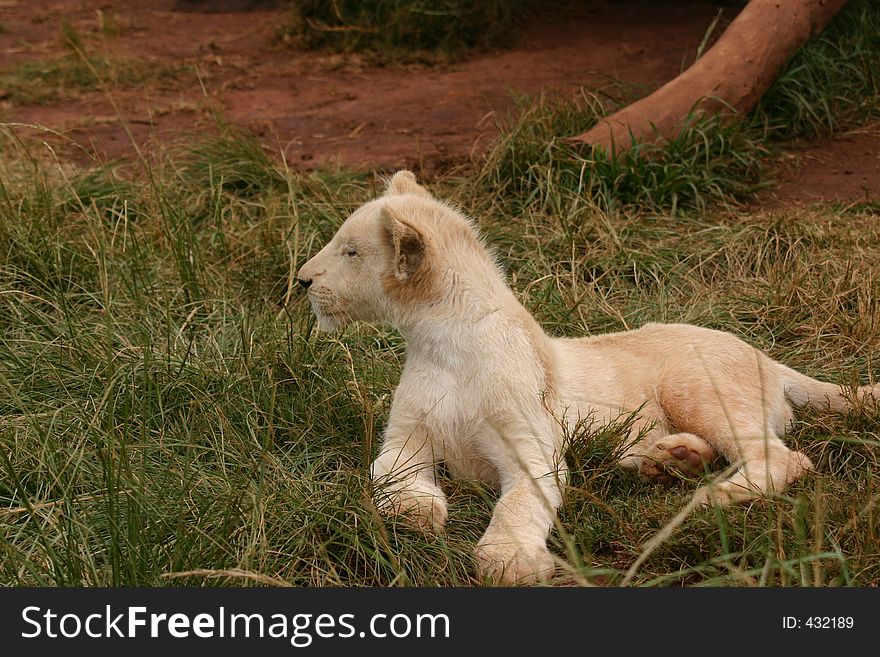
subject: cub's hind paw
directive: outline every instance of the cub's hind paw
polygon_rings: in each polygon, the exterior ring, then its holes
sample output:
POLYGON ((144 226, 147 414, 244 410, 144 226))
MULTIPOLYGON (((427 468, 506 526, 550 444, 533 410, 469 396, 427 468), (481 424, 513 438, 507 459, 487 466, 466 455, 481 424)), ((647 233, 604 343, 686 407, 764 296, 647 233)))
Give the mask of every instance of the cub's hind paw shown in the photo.
POLYGON ((677 471, 690 474, 705 472, 707 467, 717 456, 716 450, 707 442, 701 438, 692 434, 681 433, 667 436, 653 444, 643 455, 639 468, 640 474, 646 477, 664 480, 671 479, 671 471, 677 471))

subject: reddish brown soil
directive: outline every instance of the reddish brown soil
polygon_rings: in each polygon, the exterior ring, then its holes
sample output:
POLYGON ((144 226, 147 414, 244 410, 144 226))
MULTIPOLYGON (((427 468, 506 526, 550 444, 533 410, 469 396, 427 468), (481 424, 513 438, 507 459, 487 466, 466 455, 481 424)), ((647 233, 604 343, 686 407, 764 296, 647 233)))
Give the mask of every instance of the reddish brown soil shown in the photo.
POLYGON ((758 201, 763 208, 773 208, 807 204, 819 201, 837 201, 847 203, 880 201, 880 125, 871 125, 847 133, 832 139, 824 139, 814 143, 790 146, 785 154, 786 162, 778 168, 776 174, 777 184, 775 188, 760 195, 758 201))
MULTIPOLYGON (((131 155, 134 149, 122 123, 140 144, 184 136, 212 126, 212 111, 218 110, 227 120, 256 132, 267 146, 283 153, 290 167, 307 168, 336 163, 355 168, 391 168, 405 166, 433 171, 463 161, 487 145, 495 132, 495 121, 514 107, 511 92, 530 95, 551 87, 566 92, 582 86, 599 86, 611 76, 654 87, 677 74, 690 61, 719 7, 729 21, 743 4, 727 0, 590 2, 579 15, 530 22, 517 49, 476 56, 450 67, 375 67, 357 58, 303 52, 278 41, 274 34, 288 18, 284 9, 215 12, 185 11, 171 0, 0 0, 0 67, 61 55, 60 23, 66 19, 91 47, 121 58, 137 58, 159 66, 184 65, 190 70, 174 83, 73 94, 49 106, 23 106, 0 100, 0 120, 45 126, 64 135, 69 156, 83 158, 73 143, 102 159, 131 155), (102 15, 119 27, 115 36, 105 37, 99 28, 102 15)), ((841 140, 806 147, 797 159, 802 165, 767 202, 784 204, 833 196, 864 199, 865 193, 877 195, 880 188, 876 131, 852 134, 841 140)), ((260 3, 226 0, 227 7, 260 3)))

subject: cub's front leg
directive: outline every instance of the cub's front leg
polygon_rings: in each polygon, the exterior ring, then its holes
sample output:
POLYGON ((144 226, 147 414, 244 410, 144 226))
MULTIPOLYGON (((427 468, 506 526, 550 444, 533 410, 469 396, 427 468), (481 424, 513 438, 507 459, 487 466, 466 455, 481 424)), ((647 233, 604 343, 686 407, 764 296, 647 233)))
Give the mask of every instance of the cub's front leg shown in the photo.
POLYGON ((502 493, 496 505, 489 526, 477 544, 476 555, 479 574, 490 579, 494 584, 528 584, 551 579, 555 569, 554 560, 545 543, 555 521, 556 511, 562 500, 561 488, 568 473, 555 439, 556 432, 552 422, 543 423, 527 422, 523 424, 507 423, 500 427, 492 449, 492 460, 498 470, 502 486, 502 493), (545 431, 534 430, 542 425, 545 431))
POLYGON ((435 452, 428 433, 419 424, 402 424, 392 420, 388 425, 380 452, 371 467, 374 501, 381 512, 392 515, 401 515, 418 527, 428 530, 443 529, 447 519, 447 505, 445 495, 436 482, 436 467, 439 457, 435 452))

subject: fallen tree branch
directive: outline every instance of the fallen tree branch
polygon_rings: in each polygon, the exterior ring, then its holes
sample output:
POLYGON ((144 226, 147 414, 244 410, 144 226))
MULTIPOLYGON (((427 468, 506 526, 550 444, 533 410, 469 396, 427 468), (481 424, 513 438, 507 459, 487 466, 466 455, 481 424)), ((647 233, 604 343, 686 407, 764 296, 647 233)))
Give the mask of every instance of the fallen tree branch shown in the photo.
POLYGON ((622 148, 629 148, 633 142, 653 141, 672 138, 680 132, 689 118, 707 114, 742 116, 752 109, 778 76, 793 54, 810 38, 821 31, 846 4, 848 0, 751 0, 734 20, 712 48, 683 73, 650 95, 611 115, 586 132, 572 138, 572 142, 601 147, 611 154, 622 148))

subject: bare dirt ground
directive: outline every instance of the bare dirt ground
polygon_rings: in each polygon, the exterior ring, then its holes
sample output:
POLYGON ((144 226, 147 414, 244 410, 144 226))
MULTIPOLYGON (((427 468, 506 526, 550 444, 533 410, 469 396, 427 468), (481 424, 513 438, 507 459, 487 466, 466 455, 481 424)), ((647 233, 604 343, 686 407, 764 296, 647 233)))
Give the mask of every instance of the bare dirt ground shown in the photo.
MULTIPOLYGON (((598 86, 612 78, 656 87, 691 62, 708 26, 721 8, 723 18, 730 21, 743 4, 728 0, 681 2, 637 0, 587 3, 577 16, 530 21, 518 48, 475 56, 450 67, 379 67, 366 64, 361 58, 302 52, 277 39, 277 30, 289 18, 285 10, 229 11, 256 2, 177 2, 170 0, 0 0, 0 68, 62 56, 61 24, 66 20, 82 37, 87 46, 117 58, 134 58, 151 66, 180 66, 182 73, 176 81, 82 92, 70 91, 52 104, 22 105, 11 102, 0 88, 0 121, 43 125, 65 136, 57 144, 66 155, 81 160, 85 151, 102 159, 131 156, 134 149, 123 124, 139 145, 182 137, 210 126, 217 111, 230 122, 256 132, 267 146, 282 153, 290 166, 303 169, 335 164, 356 168, 391 168, 405 166, 432 172, 463 161, 486 146, 495 134, 495 121, 514 108, 513 94, 534 94, 550 88, 567 92, 583 86, 598 86), (184 5, 192 9, 212 5, 228 11, 182 11, 184 5)), ((793 147, 776 189, 760 200, 771 207, 827 199, 858 201, 880 196, 880 126, 864 129, 832 141, 793 147)))
POLYGON ((803 205, 819 201, 836 201, 844 203, 873 202, 880 200, 880 124, 866 126, 838 136, 833 139, 823 139, 817 142, 791 145, 786 150, 784 163, 775 171, 776 187, 759 195, 758 202, 762 207, 769 209, 794 205, 803 205))

